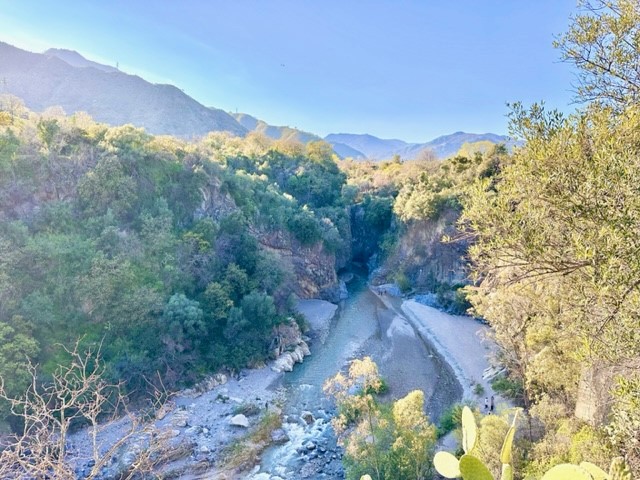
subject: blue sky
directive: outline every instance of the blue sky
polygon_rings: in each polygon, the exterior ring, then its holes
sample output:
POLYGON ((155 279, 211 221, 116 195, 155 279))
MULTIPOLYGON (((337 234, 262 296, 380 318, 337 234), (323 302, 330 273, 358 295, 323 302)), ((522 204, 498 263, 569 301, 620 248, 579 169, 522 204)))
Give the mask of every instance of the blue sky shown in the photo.
POLYGON ((552 46, 553 37, 565 31, 576 8, 576 0, 421 0, 417 1, 311 0, 146 1, 0 0, 0 40, 37 52, 53 47, 74 49, 91 59, 112 65, 119 64, 120 69, 158 83, 172 83, 205 105, 249 113, 275 125, 287 125, 323 135, 341 132, 364 133, 419 142, 455 131, 507 133, 506 102, 546 100, 547 105, 570 112, 573 74, 570 66, 558 61, 559 53, 552 46))

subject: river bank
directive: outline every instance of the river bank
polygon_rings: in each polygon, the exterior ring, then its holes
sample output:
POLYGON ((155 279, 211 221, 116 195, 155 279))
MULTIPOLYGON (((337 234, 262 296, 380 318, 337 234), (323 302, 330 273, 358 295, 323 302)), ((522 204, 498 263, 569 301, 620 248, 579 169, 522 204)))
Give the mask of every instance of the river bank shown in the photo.
MULTIPOLYGON (((141 454, 151 452, 149 461, 163 478, 197 479, 236 478, 238 470, 248 466, 226 461, 234 453, 231 449, 251 432, 260 428, 266 417, 281 417, 280 406, 284 402, 282 386, 282 363, 277 360, 261 368, 242 370, 235 379, 223 374, 212 375, 192 388, 169 394, 153 407, 151 414, 156 419, 144 420, 140 411, 100 426, 95 439, 95 445, 100 457, 106 456, 111 458, 100 468, 99 479, 108 480, 117 478, 140 459, 141 454)), ((69 435, 67 455, 79 478, 85 478, 95 465, 93 431, 87 428, 69 435)), ((322 300, 299 300, 297 307, 312 327, 317 329, 319 336, 325 335, 338 306, 322 300)), ((302 361, 301 354, 296 356, 298 363, 302 361)), ((303 336, 298 342, 306 346, 303 336)))
POLYGON ((418 333, 399 310, 386 303, 370 289, 364 278, 357 278, 349 285, 350 297, 341 304, 338 314, 331 323, 329 334, 320 346, 312 342, 312 356, 282 380, 287 400, 283 408, 288 421, 282 426, 292 440, 283 445, 269 448, 265 453, 259 469, 247 478, 252 480, 301 479, 311 478, 336 479, 345 478, 341 463, 342 449, 338 446, 329 422, 334 408, 332 402, 322 392, 323 382, 347 366, 352 359, 368 356, 373 358, 389 388, 382 400, 389 401, 403 397, 412 390, 419 389, 425 391, 426 409, 432 419, 437 420, 446 407, 460 400, 462 392, 451 369, 418 333), (305 426, 298 420, 307 411, 313 419, 305 426))
MULTIPOLYGON (((426 412, 435 423, 447 407, 470 394, 471 382, 482 371, 484 351, 473 350, 481 343, 474 329, 481 324, 466 317, 458 318, 369 288, 364 279, 358 279, 350 287, 352 295, 339 306, 321 300, 302 300, 297 306, 311 328, 305 340, 310 342, 311 355, 287 374, 275 370, 277 361, 264 368, 242 371, 239 378, 211 377, 204 385, 172 395, 155 420, 148 423, 119 449, 114 461, 105 466, 103 479, 116 478, 113 473, 130 463, 154 441, 163 443, 157 458, 170 451, 160 470, 164 477, 190 480, 215 478, 226 479, 343 478, 342 453, 331 428, 332 402, 321 392, 324 381, 348 365, 350 360, 371 355, 390 387, 383 400, 395 400, 416 389, 425 392, 426 412), (275 417, 278 422, 258 444, 251 432, 260 431, 264 420, 275 417), (246 461, 239 452, 243 445, 252 449, 246 461), (463 353, 471 355, 473 361, 465 361, 463 353), (225 461, 235 456, 239 461, 225 461)), ((79 479, 90 468, 91 448, 90 431, 82 431, 72 435, 70 452, 75 457, 79 479)), ((105 427, 97 436, 101 449, 108 450, 131 426, 126 418, 105 427)))
POLYGON ((417 331, 427 339, 451 367, 458 381, 463 389, 463 400, 476 403, 480 412, 484 411, 484 399, 494 397, 496 410, 501 409, 503 405, 508 408, 511 404, 493 390, 491 381, 500 366, 496 357, 497 347, 495 343, 490 337, 490 328, 471 317, 447 314, 435 308, 421 304, 413 300, 402 301, 401 309, 417 331))

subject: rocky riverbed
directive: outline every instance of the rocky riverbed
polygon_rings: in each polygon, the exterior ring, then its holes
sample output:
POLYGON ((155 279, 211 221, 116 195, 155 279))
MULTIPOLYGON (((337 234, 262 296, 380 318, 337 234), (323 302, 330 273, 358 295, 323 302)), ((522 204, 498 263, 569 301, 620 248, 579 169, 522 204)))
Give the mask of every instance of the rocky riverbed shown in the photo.
MULTIPOLYGON (((145 461, 166 478, 235 478, 237 469, 253 465, 237 465, 226 460, 233 456, 231 447, 238 444, 253 431, 260 428, 266 417, 279 417, 282 413, 279 406, 284 400, 283 391, 278 388, 285 371, 291 371, 295 363, 300 363, 311 353, 295 322, 279 329, 278 359, 262 368, 242 371, 235 379, 223 374, 212 375, 192 388, 169 395, 151 411, 139 412, 102 425, 94 437, 91 429, 82 429, 69 436, 68 454, 79 478, 83 478, 96 468, 96 457, 108 459, 100 465, 98 479, 107 480, 118 478, 135 464, 145 461), (151 415, 148 420, 143 415, 151 415)), ((336 311, 336 305, 320 300, 301 300, 298 308, 308 319, 309 323, 323 335, 336 311)), ((290 441, 282 429, 276 429, 270 440, 276 443, 290 441)), ((317 451, 327 448, 319 444, 317 451)))
MULTIPOLYGON (((101 480, 113 479, 136 462, 147 461, 165 478, 196 479, 248 479, 265 480, 319 478, 334 479, 344 478, 341 449, 329 424, 335 407, 320 389, 325 380, 347 366, 351 359, 372 356, 390 387, 385 399, 398 399, 416 388, 425 391, 426 411, 435 422, 444 409, 461 398, 462 390, 453 371, 422 331, 416 321, 400 309, 402 302, 391 287, 372 291, 359 279, 349 298, 342 303, 336 316, 337 306, 321 300, 303 300, 297 305, 312 330, 304 337, 294 325, 282 327, 276 347, 279 359, 260 369, 243 371, 237 379, 215 374, 195 387, 170 396, 163 406, 154 412, 154 418, 138 424, 127 417, 104 426, 95 439, 102 454, 113 448, 112 459, 101 466, 101 480), (120 446, 116 443, 134 427, 136 431, 120 446)), ((69 445, 79 479, 93 468, 91 431, 83 430, 71 436, 69 445)))

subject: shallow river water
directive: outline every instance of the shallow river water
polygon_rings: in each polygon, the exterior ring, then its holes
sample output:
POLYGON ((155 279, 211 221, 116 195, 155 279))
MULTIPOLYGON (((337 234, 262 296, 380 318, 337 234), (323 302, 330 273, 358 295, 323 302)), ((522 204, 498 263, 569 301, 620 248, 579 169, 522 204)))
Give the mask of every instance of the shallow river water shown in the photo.
POLYGON ((301 479, 305 478, 332 479, 344 478, 341 449, 337 444, 330 422, 333 404, 322 392, 323 383, 342 369, 353 359, 370 354, 378 364, 381 373, 390 385, 389 398, 399 398, 415 388, 425 391, 428 412, 433 417, 439 416, 443 405, 455 401, 460 393, 451 371, 422 339, 416 336, 394 308, 389 309, 368 289, 365 279, 356 275, 349 285, 349 297, 342 302, 324 341, 315 338, 311 346, 312 355, 305 358, 304 363, 295 367, 294 371, 284 376, 282 386, 286 391, 284 409, 285 421, 283 427, 290 440, 283 445, 271 447, 263 454, 259 478, 270 478, 265 474, 286 479, 301 479), (392 334, 399 329, 405 329, 404 335, 392 334))

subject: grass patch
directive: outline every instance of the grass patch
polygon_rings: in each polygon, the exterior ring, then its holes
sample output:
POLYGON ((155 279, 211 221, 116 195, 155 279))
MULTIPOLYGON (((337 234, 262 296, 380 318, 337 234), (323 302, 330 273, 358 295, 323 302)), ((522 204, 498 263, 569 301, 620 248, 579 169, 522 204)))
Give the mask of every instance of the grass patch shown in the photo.
POLYGON ((244 403, 235 407, 233 410, 233 415, 243 414, 248 417, 250 416, 254 416, 260 413, 260 408, 254 403, 244 403))
POLYGON ((268 446, 271 442, 271 433, 282 426, 282 419, 279 413, 273 412, 267 412, 260 420, 256 427, 245 436, 236 440, 223 450, 222 457, 225 468, 236 469, 241 471, 250 469, 258 463, 259 456, 268 446))
POLYGON ((474 387, 473 391, 475 395, 480 396, 484 395, 485 391, 484 387, 480 383, 476 383, 474 387))

